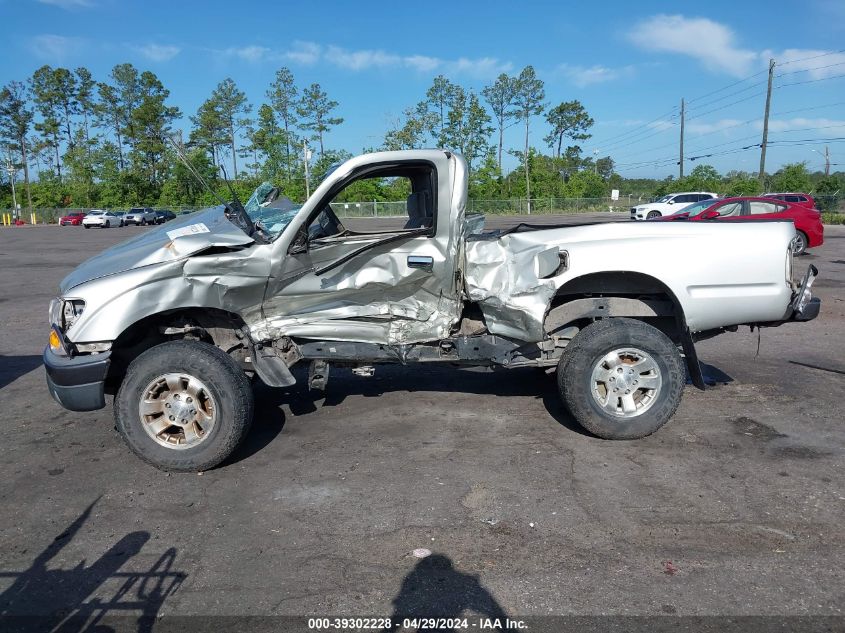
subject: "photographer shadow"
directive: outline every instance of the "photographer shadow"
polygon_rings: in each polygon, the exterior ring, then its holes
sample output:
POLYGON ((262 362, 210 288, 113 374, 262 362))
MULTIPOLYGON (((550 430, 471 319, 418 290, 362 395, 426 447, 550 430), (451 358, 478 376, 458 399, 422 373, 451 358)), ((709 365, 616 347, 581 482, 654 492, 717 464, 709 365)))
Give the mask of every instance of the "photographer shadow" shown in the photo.
MULTIPOLYGON (((499 620, 503 628, 507 615, 504 610, 492 595, 480 582, 478 576, 460 572, 454 568, 452 560, 446 555, 433 553, 420 560, 404 578, 399 592, 392 602, 394 609, 391 618, 391 627, 385 631, 395 631, 401 629, 405 620, 426 620, 425 624, 417 627, 421 630, 445 632, 458 630, 462 627, 446 627, 447 622, 437 621, 463 618, 468 610, 492 621, 499 620)), ((504 630, 501 628, 494 628, 490 630, 504 630)))

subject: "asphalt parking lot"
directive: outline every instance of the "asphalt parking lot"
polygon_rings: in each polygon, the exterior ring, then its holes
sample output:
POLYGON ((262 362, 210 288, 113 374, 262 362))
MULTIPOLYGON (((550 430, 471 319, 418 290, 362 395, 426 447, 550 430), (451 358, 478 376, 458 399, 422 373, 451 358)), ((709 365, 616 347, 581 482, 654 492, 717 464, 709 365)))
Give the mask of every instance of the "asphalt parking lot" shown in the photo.
MULTIPOLYGON (((87 414, 63 411, 48 395, 39 357, 47 336, 47 305, 62 277, 93 252, 150 228, 142 227, 89 231, 76 227, 31 227, 0 230, 0 406, 4 443, 0 458, 0 614, 93 617, 211 615, 416 616, 473 613, 487 616, 606 615, 717 615, 841 616, 845 598, 845 433, 842 414, 845 375, 845 227, 826 227, 826 245, 795 261, 798 267, 814 264, 821 270, 815 289, 824 306, 817 321, 763 330, 760 340, 746 329, 699 343, 699 355, 717 384, 702 393, 689 385, 675 419, 652 437, 626 443, 592 438, 573 423, 559 405, 552 376, 531 369, 494 372, 431 368, 378 367, 370 379, 335 370, 324 397, 297 386, 288 390, 258 389, 256 421, 246 444, 224 466, 198 475, 160 473, 131 455, 113 428, 111 408, 87 414), (412 552, 421 547, 434 554, 419 560, 412 552)), ((488 226, 520 221, 495 217, 488 226)), ((600 219, 581 215, 566 222, 600 219)))

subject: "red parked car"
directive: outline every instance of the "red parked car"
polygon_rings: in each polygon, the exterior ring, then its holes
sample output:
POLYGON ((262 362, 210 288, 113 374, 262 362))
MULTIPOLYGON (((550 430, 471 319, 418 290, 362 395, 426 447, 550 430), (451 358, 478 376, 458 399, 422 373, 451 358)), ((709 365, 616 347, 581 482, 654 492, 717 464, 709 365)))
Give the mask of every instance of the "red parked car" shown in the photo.
POLYGON ((808 194, 802 193, 797 193, 788 192, 784 193, 767 193, 762 195, 761 197, 777 199, 792 204, 796 204, 800 206, 804 206, 811 209, 815 209, 815 202, 813 197, 808 194))
POLYGON ((72 226, 80 226, 85 215, 85 213, 81 212, 72 212, 67 215, 60 217, 59 222, 61 226, 71 225, 72 226))
POLYGON ((799 204, 789 203, 769 197, 733 197, 704 201, 690 205, 671 215, 661 217, 649 221, 673 221, 684 220, 697 221, 720 220, 730 221, 735 220, 743 221, 756 220, 791 220, 796 228, 796 236, 793 242, 793 252, 797 255, 803 254, 807 248, 820 246, 823 242, 823 228, 820 211, 799 204))

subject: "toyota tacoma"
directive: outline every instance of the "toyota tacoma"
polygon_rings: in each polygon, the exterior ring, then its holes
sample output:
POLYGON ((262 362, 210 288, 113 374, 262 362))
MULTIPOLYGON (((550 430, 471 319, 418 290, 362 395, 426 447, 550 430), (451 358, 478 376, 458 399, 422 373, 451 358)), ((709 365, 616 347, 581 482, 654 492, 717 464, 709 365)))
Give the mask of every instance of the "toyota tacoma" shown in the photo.
POLYGON ((44 356, 49 390, 58 403, 74 412, 103 408, 111 395, 117 429, 133 452, 159 469, 200 472, 224 461, 245 437, 253 416, 253 378, 277 388, 295 384, 294 365, 307 365, 308 371, 296 372, 311 388, 324 389, 332 366, 353 367, 356 374, 370 375, 379 363, 444 363, 467 366, 556 368, 560 396, 574 419, 597 436, 610 439, 642 438, 670 420, 680 402, 688 373, 695 386, 705 388, 694 342, 746 324, 757 327, 814 319, 821 305, 810 289, 817 271, 812 266, 797 283, 792 278, 794 225, 787 221, 755 222, 615 223, 553 227, 522 224, 508 230, 484 230, 484 216, 467 214, 467 165, 461 156, 441 149, 372 153, 348 160, 330 173, 302 206, 295 206, 270 184, 261 185, 244 205, 236 201, 180 218, 101 253, 76 268, 62 282, 49 310, 51 330, 44 356), (343 193, 365 178, 405 186, 407 217, 395 227, 361 220, 346 226, 336 213, 350 198, 343 193))

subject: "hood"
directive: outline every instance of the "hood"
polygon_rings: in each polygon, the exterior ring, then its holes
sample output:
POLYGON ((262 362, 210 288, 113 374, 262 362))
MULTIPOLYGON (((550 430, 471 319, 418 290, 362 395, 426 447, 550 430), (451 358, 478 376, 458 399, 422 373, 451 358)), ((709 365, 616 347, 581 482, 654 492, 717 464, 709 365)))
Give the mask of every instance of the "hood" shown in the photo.
POLYGON ((252 244, 253 240, 226 218, 222 205, 187 215, 154 228, 143 229, 143 234, 110 248, 87 260, 74 269, 60 284, 60 293, 64 294, 71 289, 91 280, 141 267, 175 260, 194 255, 213 247, 240 247, 252 244))

